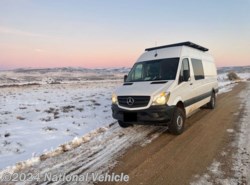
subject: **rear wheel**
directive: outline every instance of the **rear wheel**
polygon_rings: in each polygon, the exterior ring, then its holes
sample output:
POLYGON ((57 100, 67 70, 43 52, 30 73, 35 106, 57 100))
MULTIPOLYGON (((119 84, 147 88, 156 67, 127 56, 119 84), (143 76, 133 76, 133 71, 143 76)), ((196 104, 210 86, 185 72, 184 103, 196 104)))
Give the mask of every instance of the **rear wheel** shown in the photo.
POLYGON ((216 105, 216 97, 214 91, 211 96, 210 102, 207 104, 207 107, 210 109, 214 109, 216 105))
POLYGON ((127 128, 128 127, 132 125, 121 121, 118 121, 119 126, 123 128, 127 128))
POLYGON ((184 112, 181 108, 177 107, 174 113, 171 123, 169 125, 169 129, 170 133, 177 135, 181 134, 184 130, 185 117, 185 113, 184 112))

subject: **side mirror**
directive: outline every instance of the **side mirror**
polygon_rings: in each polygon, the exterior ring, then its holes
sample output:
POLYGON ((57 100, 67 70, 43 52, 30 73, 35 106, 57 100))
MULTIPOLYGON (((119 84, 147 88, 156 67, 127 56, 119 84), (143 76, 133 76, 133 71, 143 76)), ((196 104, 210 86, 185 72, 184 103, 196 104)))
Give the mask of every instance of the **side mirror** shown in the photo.
POLYGON ((124 75, 124 82, 126 82, 128 75, 124 75))
POLYGON ((183 73, 183 81, 189 81, 190 77, 190 71, 188 70, 184 70, 183 73))

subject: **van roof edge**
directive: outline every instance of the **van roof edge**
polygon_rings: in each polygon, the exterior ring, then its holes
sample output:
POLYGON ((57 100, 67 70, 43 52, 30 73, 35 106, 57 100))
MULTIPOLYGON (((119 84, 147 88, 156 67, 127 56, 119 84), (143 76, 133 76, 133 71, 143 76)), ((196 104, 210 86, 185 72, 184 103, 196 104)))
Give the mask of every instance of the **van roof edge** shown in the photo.
POLYGON ((181 46, 186 46, 200 50, 206 52, 204 51, 208 51, 209 49, 202 46, 196 44, 189 41, 185 42, 177 43, 173 44, 160 46, 148 48, 145 49, 145 51, 150 51, 158 49, 167 48, 181 46))

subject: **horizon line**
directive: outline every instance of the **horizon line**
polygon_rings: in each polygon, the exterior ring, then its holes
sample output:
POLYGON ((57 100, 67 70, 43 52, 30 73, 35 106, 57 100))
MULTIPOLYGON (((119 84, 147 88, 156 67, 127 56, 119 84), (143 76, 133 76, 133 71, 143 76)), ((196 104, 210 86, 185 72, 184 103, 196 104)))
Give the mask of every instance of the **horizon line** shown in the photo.
MULTIPOLYGON (((72 66, 65 66, 61 67, 40 67, 42 68, 36 67, 19 67, 15 68, 3 69, 0 68, 0 71, 12 71, 24 69, 23 70, 27 69, 30 70, 34 70, 51 69, 56 69, 69 68, 78 69, 76 68, 81 69, 110 69, 127 68, 133 68, 131 67, 122 66, 120 67, 92 67, 94 68, 88 67, 72 66)), ((227 66, 220 66, 216 67, 217 69, 221 68, 230 67, 250 67, 250 65, 231 65, 227 66)))

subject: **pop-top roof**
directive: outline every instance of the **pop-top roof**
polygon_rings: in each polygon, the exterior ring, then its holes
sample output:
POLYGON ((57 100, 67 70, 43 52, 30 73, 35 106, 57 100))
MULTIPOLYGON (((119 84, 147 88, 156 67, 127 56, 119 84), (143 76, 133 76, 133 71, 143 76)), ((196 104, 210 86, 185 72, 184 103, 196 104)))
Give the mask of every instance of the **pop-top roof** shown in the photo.
POLYGON ((179 46, 186 46, 200 50, 206 52, 204 51, 208 51, 209 49, 202 46, 196 44, 189 41, 187 42, 185 42, 173 44, 160 46, 150 48, 146 48, 145 51, 150 51, 158 49, 167 48, 179 46))

